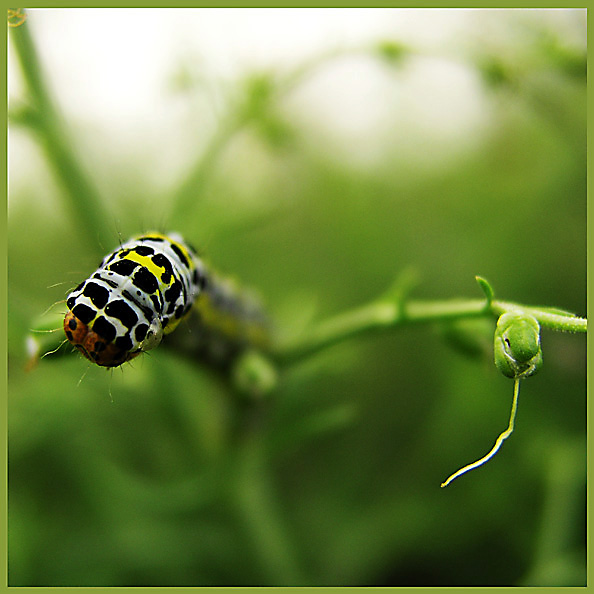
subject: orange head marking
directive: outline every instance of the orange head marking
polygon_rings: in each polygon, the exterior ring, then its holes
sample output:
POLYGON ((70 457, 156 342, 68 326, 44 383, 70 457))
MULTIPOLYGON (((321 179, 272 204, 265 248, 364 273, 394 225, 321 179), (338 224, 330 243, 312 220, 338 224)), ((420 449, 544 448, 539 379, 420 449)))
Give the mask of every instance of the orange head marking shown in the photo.
POLYGON ((106 342, 101 336, 91 329, 88 325, 77 318, 70 310, 66 315, 64 321, 64 331, 69 342, 85 357, 99 366, 110 367, 116 367, 132 359, 141 353, 139 351, 132 353, 115 346, 114 342, 106 342))

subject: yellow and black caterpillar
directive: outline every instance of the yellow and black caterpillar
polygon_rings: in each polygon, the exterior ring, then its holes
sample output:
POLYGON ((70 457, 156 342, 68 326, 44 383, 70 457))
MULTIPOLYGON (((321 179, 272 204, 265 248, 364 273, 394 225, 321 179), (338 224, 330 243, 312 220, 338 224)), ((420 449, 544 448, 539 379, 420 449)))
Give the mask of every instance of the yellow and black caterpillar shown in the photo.
POLYGON ((64 319, 64 330, 68 341, 89 360, 103 367, 116 367, 159 345, 164 336, 172 332, 184 318, 188 321, 189 331, 177 342, 195 356, 219 367, 225 367, 241 352, 248 347, 266 348, 268 341, 268 323, 257 301, 237 290, 232 282, 223 279, 209 270, 197 255, 195 250, 177 234, 164 234, 153 232, 132 239, 105 257, 96 271, 68 295, 66 302, 68 309, 64 319))

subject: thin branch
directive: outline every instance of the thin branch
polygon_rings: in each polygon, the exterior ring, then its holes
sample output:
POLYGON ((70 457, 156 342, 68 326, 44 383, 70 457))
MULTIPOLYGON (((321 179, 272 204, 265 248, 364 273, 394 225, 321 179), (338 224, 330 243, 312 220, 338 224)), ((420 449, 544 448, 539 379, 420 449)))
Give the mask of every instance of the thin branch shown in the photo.
POLYGON ((587 332, 587 320, 570 314, 552 313, 546 309, 512 302, 476 300, 420 301, 404 302, 379 300, 362 307, 345 312, 318 324, 302 336, 280 345, 273 352, 274 359, 284 365, 290 364, 352 337, 380 330, 395 328, 409 324, 452 321, 457 319, 493 316, 498 317, 505 312, 521 310, 535 317, 543 327, 559 331, 574 332, 587 332))

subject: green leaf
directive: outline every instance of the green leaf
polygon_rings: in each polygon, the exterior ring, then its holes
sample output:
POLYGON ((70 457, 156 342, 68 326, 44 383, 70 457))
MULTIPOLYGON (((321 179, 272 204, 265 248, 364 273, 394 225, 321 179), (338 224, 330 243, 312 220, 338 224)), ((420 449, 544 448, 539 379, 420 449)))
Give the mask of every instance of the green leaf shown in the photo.
POLYGON ((494 293, 493 289, 490 284, 484 277, 476 276, 475 278, 481 289, 482 289, 486 296, 489 308, 494 298, 494 293))

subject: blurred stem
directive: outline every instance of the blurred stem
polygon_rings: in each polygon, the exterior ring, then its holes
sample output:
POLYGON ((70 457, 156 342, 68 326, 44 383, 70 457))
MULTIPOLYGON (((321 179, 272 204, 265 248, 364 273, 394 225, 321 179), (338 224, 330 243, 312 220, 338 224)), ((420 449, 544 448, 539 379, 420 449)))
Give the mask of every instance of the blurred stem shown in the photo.
POLYGON ((188 213, 193 211, 200 197, 207 182, 223 152, 231 139, 246 123, 234 110, 230 108, 230 112, 220 125, 203 154, 199 157, 191 168, 185 179, 174 193, 173 200, 173 209, 169 217, 172 221, 183 221, 188 219, 188 213))
POLYGON ((10 34, 29 94, 29 105, 25 108, 26 114, 21 118, 37 135, 49 163, 65 191, 64 197, 72 214, 74 225, 94 246, 98 242, 105 247, 113 242, 113 234, 111 220, 94 185, 83 168, 70 141, 64 123, 47 87, 39 56, 30 32, 30 23, 28 21, 21 26, 11 29, 10 34))
POLYGON ((583 551, 572 549, 572 527, 577 525, 583 510, 583 500, 585 496, 584 473, 586 465, 584 443, 580 440, 576 442, 553 440, 548 441, 549 449, 542 458, 547 461, 545 492, 540 525, 536 540, 535 553, 530 571, 518 585, 533 586, 545 586, 580 585, 585 584, 586 576, 582 574, 584 566, 582 560, 583 551))
MULTIPOLYGON (((229 143, 231 139, 255 117, 262 115, 261 110, 248 109, 253 100, 253 87, 247 78, 244 87, 240 89, 239 96, 232 96, 228 102, 226 114, 220 118, 219 126, 210 141, 205 151, 197 157, 183 181, 179 185, 173 196, 173 208, 169 218, 175 221, 182 221, 188 218, 188 212, 192 212, 201 195, 208 180, 229 143)), ((267 82, 269 86, 266 105, 259 105, 267 109, 271 100, 277 100, 280 93, 289 91, 304 74, 319 64, 317 59, 315 63, 304 65, 298 68, 280 84, 270 75, 253 76, 251 80, 258 78, 267 82)))
POLYGON ((416 322, 443 321, 485 315, 485 303, 481 300, 474 301, 412 302, 406 305, 406 313, 402 306, 395 302, 386 302, 378 301, 340 314, 320 323, 304 336, 292 342, 280 345, 273 354, 282 364, 290 364, 352 337, 388 328, 392 328, 416 322))
POLYGON ((249 539, 252 549, 248 554, 253 553, 259 561, 267 583, 260 585, 287 586, 307 585, 307 581, 299 566, 295 548, 284 520, 282 512, 278 505, 279 497, 275 490, 263 439, 262 432, 249 427, 242 443, 237 449, 238 458, 237 482, 232 494, 244 528, 249 539))
POLYGON ((249 76, 243 81, 244 85, 239 91, 239 95, 229 98, 226 115, 220 118, 220 124, 204 152, 197 157, 186 176, 173 193, 173 208, 169 218, 174 221, 184 221, 200 199, 204 189, 217 164, 232 138, 243 129, 259 118, 265 117, 284 95, 288 94, 301 84, 319 68, 338 58, 359 54, 381 54, 381 47, 369 46, 362 46, 332 49, 303 62, 287 73, 277 76, 270 73, 256 73, 249 76))

